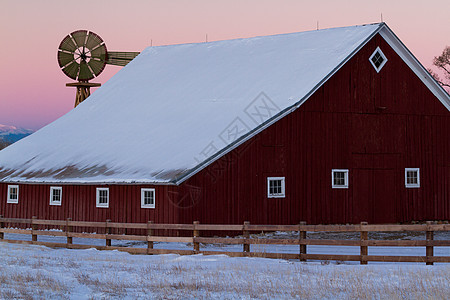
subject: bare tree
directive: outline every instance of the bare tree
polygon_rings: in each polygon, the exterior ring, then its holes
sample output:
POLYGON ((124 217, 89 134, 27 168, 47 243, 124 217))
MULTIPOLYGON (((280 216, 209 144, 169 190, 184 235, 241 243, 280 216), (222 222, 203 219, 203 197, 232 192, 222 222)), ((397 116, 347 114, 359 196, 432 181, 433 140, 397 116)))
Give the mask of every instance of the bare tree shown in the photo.
POLYGON ((448 90, 450 87, 450 46, 446 46, 443 51, 441 55, 434 58, 433 61, 433 65, 437 67, 439 71, 443 73, 444 78, 441 79, 440 76, 430 69, 429 70, 431 74, 435 79, 441 85, 448 90))

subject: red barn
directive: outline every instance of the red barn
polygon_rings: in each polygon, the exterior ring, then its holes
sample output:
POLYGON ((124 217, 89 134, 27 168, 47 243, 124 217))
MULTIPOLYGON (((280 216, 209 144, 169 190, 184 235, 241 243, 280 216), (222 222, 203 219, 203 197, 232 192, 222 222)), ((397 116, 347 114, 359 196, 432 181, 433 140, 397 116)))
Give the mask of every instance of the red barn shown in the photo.
POLYGON ((295 224, 304 219, 309 223, 353 223, 364 221, 376 223, 450 219, 450 98, 385 23, 376 24, 207 43, 149 47, 79 106, 61 118, 0 152, 0 214, 9 217, 83 220, 125 222, 187 223, 196 220, 205 223, 295 224))

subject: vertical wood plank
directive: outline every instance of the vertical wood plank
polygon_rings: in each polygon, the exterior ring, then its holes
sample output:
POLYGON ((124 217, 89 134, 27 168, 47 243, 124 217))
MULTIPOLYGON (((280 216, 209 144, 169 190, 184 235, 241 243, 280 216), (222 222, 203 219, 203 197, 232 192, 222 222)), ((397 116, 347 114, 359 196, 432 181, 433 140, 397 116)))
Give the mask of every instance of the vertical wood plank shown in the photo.
MULTIPOLYGON (((302 230, 301 227, 302 226, 307 224, 305 223, 307 222, 303 221, 298 225, 300 225, 299 234, 299 241, 305 240, 307 238, 306 231, 302 230)), ((306 259, 302 257, 303 255, 307 254, 307 245, 300 245, 300 261, 306 261, 306 259)))
MULTIPOLYGON (((193 230, 193 237, 194 239, 195 240, 195 238, 200 236, 200 234, 198 228, 199 221, 194 221, 193 224, 194 229, 193 230)), ((196 252, 200 251, 200 247, 199 242, 196 242, 194 241, 193 246, 194 247, 194 251, 196 252)))
POLYGON ((66 228, 67 240, 67 244, 70 245, 73 243, 73 238, 69 236, 69 232, 70 234, 73 230, 73 227, 69 225, 69 222, 73 220, 71 218, 67 218, 66 221, 66 228))
POLYGON ((34 230, 35 232, 38 228, 36 224, 35 225, 33 221, 37 219, 37 217, 36 216, 32 216, 31 224, 32 228, 32 240, 33 242, 37 241, 37 235, 33 233, 34 230))
POLYGON ((108 236, 110 233, 111 235, 111 227, 110 229, 109 224, 111 221, 112 220, 108 219, 106 221, 106 229, 105 227, 106 233, 106 246, 111 246, 111 240, 108 236))
MULTIPOLYGON (((243 236, 246 240, 247 239, 250 237, 249 234, 248 227, 250 224, 250 222, 249 221, 245 221, 243 225, 243 236)), ((247 253, 250 252, 250 244, 244 242, 243 247, 243 252, 247 253)))
POLYGON ((367 222, 361 222, 361 233, 360 231, 361 239, 360 254, 361 258, 360 263, 362 265, 366 265, 367 263, 366 257, 368 254, 368 246, 363 246, 362 242, 369 240, 368 239, 368 233, 366 229, 365 230, 365 225, 369 225, 368 224, 367 222))
MULTIPOLYGON (((150 228, 149 227, 152 223, 153 225, 153 221, 148 221, 147 224, 147 236, 149 236, 149 237, 153 235, 153 230, 150 228)), ((154 243, 153 245, 153 241, 147 241, 147 249, 150 250, 148 249, 153 249, 154 243)), ((149 252, 151 251, 147 251, 147 254, 151 254, 149 252)))
MULTIPOLYGON (((4 233, 2 232, 0 232, 0 239, 4 239, 4 233)), ((4 222, 2 221, 0 221, 0 228, 3 228, 4 226, 4 222)), ((4 218, 3 217, 3 215, 0 215, 0 219, 4 218)))
POLYGON ((434 232, 430 230, 429 229, 429 225, 431 225, 434 223, 430 221, 427 221, 426 224, 427 224, 426 239, 427 243, 426 250, 426 265, 433 265, 433 262, 429 259, 432 258, 434 255, 434 249, 432 245, 430 245, 430 242, 432 242, 434 238, 434 232))

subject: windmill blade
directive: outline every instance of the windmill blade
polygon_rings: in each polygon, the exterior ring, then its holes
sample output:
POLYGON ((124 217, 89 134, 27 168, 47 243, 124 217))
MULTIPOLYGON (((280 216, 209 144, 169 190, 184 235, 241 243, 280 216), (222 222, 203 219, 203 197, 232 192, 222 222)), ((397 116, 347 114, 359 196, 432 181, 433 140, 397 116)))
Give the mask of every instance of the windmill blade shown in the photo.
POLYGON ((63 68, 62 71, 69 77, 75 80, 77 79, 77 77, 79 70, 79 66, 80 66, 74 59, 73 62, 63 68))
POLYGON ((121 66, 125 66, 132 60, 141 53, 139 52, 124 52, 112 51, 108 51, 107 54, 108 54, 108 58, 106 62, 107 64, 121 66))
POLYGON ((104 46, 104 41, 96 34, 92 32, 89 32, 86 43, 86 47, 91 50, 97 47, 98 46, 103 44, 104 46))
POLYGON ((95 74, 100 74, 103 70, 105 66, 105 62, 104 61, 100 61, 93 59, 89 59, 91 60, 87 63, 91 69, 94 73, 95 74))
POLYGON ((58 51, 58 61, 60 66, 65 66, 70 62, 74 60, 74 55, 72 54, 61 51, 58 51))
POLYGON ((79 30, 72 33, 71 34, 71 35, 75 42, 78 48, 85 46, 86 40, 86 39, 88 32, 85 30, 79 30))
POLYGON ((78 76, 78 80, 83 81, 87 81, 94 78, 95 77, 93 72, 89 68, 87 64, 83 59, 80 63, 79 73, 78 76))
POLYGON ((105 45, 102 45, 98 47, 93 49, 92 51, 92 48, 89 54, 90 57, 95 58, 104 61, 108 60, 107 59, 107 53, 108 53, 105 45))
POLYGON ((62 41, 59 46, 58 49, 63 50, 70 52, 74 52, 77 48, 76 44, 73 41, 70 37, 71 36, 66 36, 62 41))

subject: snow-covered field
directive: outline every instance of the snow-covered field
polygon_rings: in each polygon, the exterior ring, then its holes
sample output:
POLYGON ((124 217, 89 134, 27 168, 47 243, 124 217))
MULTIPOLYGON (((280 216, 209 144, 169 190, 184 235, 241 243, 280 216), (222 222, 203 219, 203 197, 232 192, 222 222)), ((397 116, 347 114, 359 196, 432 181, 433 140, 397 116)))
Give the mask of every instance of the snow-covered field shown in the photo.
MULTIPOLYGON (((186 299, 210 298, 231 299, 268 299, 278 298, 333 299, 365 298, 370 299, 448 299, 450 294, 450 264, 443 264, 428 266, 421 264, 401 264, 381 263, 362 266, 356 263, 328 262, 304 262, 257 258, 233 258, 222 255, 205 256, 201 255, 184 256, 174 255, 136 255, 115 251, 53 249, 42 246, 13 244, 0 241, 0 299, 18 298, 31 299, 38 298, 101 299, 117 298, 136 299, 143 298, 186 299)), ((381 253, 388 251, 392 255, 424 255, 424 248, 403 248, 380 249, 381 253)), ((334 249, 307 247, 310 253, 333 253, 334 249)), ((448 248, 439 247, 434 255, 450 255, 448 248)), ((358 252, 350 247, 340 247, 342 252, 358 252)), ((172 246, 184 250, 190 246, 179 244, 172 246)), ((155 248, 168 246, 160 243, 155 248)), ((235 251, 243 250, 240 245, 235 251)), ((213 250, 214 246, 209 246, 209 250, 213 250)), ((11 239, 14 235, 6 235, 11 239)))

